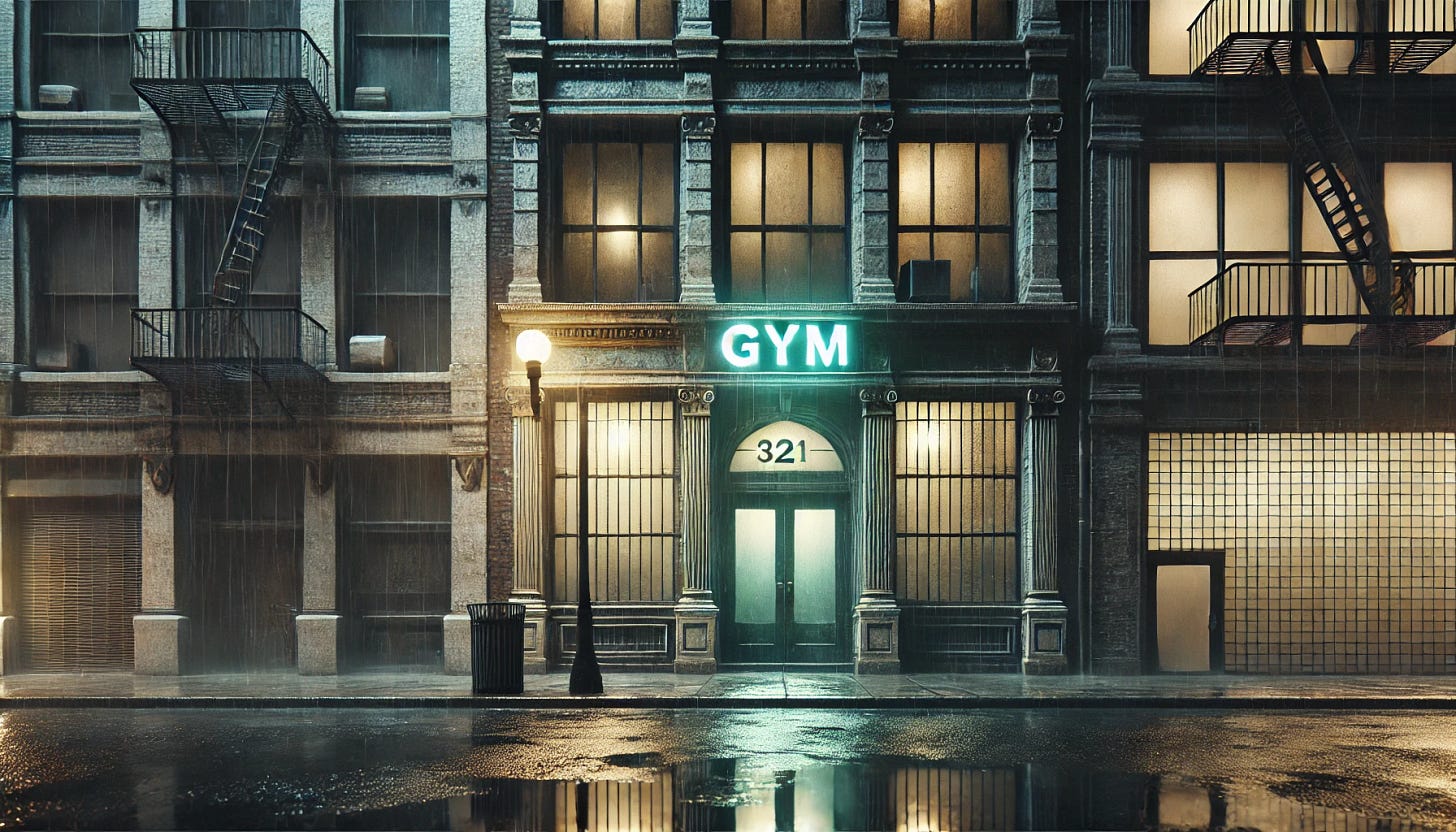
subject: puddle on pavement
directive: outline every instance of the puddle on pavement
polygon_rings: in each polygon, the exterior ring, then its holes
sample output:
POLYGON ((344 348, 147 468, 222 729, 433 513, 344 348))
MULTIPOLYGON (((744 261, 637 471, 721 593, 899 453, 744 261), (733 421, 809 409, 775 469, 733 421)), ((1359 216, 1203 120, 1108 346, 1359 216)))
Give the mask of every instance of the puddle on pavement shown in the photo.
POLYGON ((989 770, 919 765, 843 765, 777 770, 734 760, 715 760, 644 771, 639 779, 618 781, 572 781, 480 780, 468 796, 337 816, 330 825, 336 829, 423 828, 484 832, 555 830, 562 832, 666 832, 712 830, 826 832, 830 830, 894 830, 898 832, 954 832, 958 830, 1100 830, 1111 829, 1300 831, 1321 830, 1388 832, 1428 829, 1399 818, 1384 818, 1302 803, 1259 789, 1243 791, 1147 776, 1061 772, 1028 765, 989 770))

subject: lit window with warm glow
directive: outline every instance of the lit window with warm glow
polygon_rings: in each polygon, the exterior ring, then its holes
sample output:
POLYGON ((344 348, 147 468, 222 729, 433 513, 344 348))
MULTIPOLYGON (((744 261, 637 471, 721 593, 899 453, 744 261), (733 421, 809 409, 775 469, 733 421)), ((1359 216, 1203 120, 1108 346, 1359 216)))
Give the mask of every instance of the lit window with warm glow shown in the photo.
POLYGON ((1011 187, 1008 144, 996 144, 903 142, 898 145, 897 232, 897 280, 906 281, 913 261, 942 261, 948 268, 950 301, 964 302, 1000 302, 1013 300, 1011 253, 1011 187))
POLYGON ((897 31, 900 38, 915 40, 983 40, 1004 39, 1012 36, 1013 7, 1010 0, 899 0, 897 31))
POLYGON ((669 301, 674 300, 677 268, 676 231, 676 147, 668 143, 582 143, 566 145, 561 158, 561 253, 557 284, 559 300, 579 302, 618 302, 669 301))
MULTIPOLYGON (((591 590, 593 601, 672 601, 676 526, 676 481, 674 407, 671 401, 591 401, 587 400, 587 499, 585 532, 589 549, 591 590)), ((553 574, 557 601, 576 601, 580 506, 578 494, 580 408, 576 400, 557 400, 553 409, 554 498, 552 505, 553 574)))
POLYGON ((755 40, 843 39, 846 35, 844 8, 840 0, 731 0, 731 37, 735 39, 755 40))
POLYGON ((1148 343, 1156 345, 1189 344, 1190 338, 1189 294, 1211 280, 1232 262, 1289 262, 1290 176, 1288 165, 1275 163, 1154 163, 1148 169, 1148 343))
POLYGON ((976 604, 1018 601, 1017 526, 1016 406, 1010 402, 901 402, 896 404, 896 443, 895 450, 897 591, 901 600, 976 604))
POLYGON ((652 39, 670 39, 674 33, 675 4, 670 0, 565 0, 562 7, 562 37, 569 39, 631 40, 652 39))
POLYGON ((732 300, 736 302, 841 302, 847 299, 845 154, 843 144, 823 143, 749 142, 732 144, 730 154, 730 200, 729 221, 732 300))

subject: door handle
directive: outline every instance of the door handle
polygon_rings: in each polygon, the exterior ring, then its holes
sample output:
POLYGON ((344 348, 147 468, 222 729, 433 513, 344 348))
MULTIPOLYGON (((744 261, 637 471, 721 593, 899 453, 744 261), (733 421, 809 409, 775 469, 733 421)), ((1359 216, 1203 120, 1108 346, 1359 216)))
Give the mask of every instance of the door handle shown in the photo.
POLYGON ((1208 620, 1208 629, 1213 630, 1217 629, 1218 625, 1218 617, 1214 614, 1210 614, 1208 620))
POLYGON ((787 592, 791 597, 793 593, 793 582, 791 581, 786 582, 787 592))

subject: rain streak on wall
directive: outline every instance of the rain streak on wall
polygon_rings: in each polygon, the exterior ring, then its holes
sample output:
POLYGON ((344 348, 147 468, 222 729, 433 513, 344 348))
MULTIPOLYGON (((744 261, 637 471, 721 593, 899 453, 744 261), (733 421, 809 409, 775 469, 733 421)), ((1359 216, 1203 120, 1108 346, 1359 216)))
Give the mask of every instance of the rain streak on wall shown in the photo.
POLYGON ((1222 550, 1225 554, 1225 661, 1230 672, 1317 672, 1442 673, 1456 670, 1456 435, 1411 433, 1365 434, 1151 434, 1149 441, 1148 550, 1222 550))

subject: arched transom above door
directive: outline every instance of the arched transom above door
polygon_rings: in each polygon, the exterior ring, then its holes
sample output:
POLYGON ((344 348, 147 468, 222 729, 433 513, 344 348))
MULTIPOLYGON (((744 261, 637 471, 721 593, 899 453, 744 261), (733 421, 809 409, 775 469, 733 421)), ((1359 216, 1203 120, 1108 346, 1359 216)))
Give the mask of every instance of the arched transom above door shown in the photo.
POLYGON ((765 426, 746 437, 734 452, 729 471, 736 473, 840 472, 844 470, 840 457, 828 440, 821 434, 799 423, 788 421, 780 421, 765 426))

